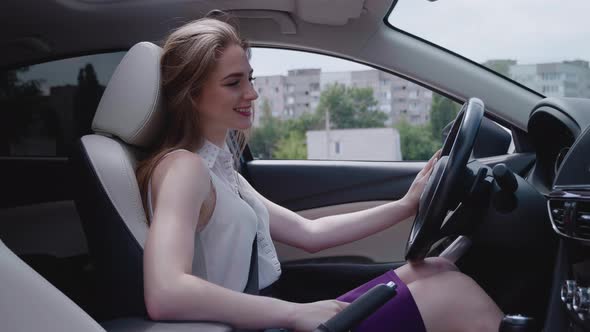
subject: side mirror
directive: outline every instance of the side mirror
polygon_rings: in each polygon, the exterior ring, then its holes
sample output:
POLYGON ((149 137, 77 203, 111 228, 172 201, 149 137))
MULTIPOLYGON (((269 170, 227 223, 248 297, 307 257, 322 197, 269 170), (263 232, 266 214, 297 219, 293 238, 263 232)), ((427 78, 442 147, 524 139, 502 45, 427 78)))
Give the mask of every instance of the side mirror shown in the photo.
MULTIPOLYGON (((481 124, 473 149, 473 158, 481 158, 505 154, 508 152, 512 138, 511 133, 490 119, 484 117, 481 124)), ((442 133, 442 142, 444 142, 449 133, 454 121, 452 121, 443 128, 442 133)))

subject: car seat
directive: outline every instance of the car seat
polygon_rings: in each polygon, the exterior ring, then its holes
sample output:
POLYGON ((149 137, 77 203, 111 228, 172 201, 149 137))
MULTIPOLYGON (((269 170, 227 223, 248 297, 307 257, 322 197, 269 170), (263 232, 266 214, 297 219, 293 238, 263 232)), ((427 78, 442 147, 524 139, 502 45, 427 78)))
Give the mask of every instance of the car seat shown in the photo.
MULTIPOLYGON (((75 201, 87 239, 89 253, 99 273, 100 289, 104 291, 106 301, 103 305, 109 309, 108 317, 112 319, 126 317, 141 317, 138 321, 123 321, 107 324, 111 330, 119 328, 127 330, 147 317, 143 294, 143 249, 148 229, 135 172, 136 165, 157 138, 164 118, 161 103, 159 62, 162 50, 156 44, 141 42, 132 47, 118 65, 105 90, 92 123, 93 134, 81 137, 73 152, 71 160, 77 177, 75 196, 75 201)), ((171 325, 165 330, 175 330, 183 327, 205 331, 225 331, 231 328, 217 324, 201 323, 171 325)))

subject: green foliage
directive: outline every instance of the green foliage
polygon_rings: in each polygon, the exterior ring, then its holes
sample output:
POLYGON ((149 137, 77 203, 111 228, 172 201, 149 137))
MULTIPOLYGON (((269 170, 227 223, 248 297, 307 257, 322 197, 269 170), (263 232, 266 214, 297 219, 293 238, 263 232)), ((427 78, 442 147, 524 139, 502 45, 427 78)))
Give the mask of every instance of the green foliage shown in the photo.
MULTIPOLYGON (((306 139, 305 133, 310 130, 323 130, 325 126, 325 117, 328 109, 330 113, 330 127, 334 129, 357 128, 369 128, 384 127, 387 117, 385 113, 375 110, 377 103, 373 96, 372 88, 351 88, 338 84, 328 86, 322 93, 317 110, 313 113, 305 113, 297 118, 282 121, 273 116, 267 99, 263 102, 259 128, 255 128, 249 144, 253 153, 256 158, 267 159, 273 158, 284 159, 306 159, 306 139)), ((403 119, 394 126, 399 132, 401 140, 400 144, 404 160, 427 160, 442 146, 442 129, 450 122, 454 120, 459 110, 459 106, 450 99, 434 94, 432 104, 429 123, 424 125, 412 125, 403 119)))
POLYGON ((411 125, 404 118, 395 125, 400 135, 402 155, 404 160, 428 160, 442 145, 442 132, 444 127, 449 123, 455 119, 460 109, 458 104, 447 98, 437 94, 433 94, 432 104, 430 114, 430 122, 424 125, 411 125))
POLYGON ((287 136, 280 139, 277 144, 272 156, 276 159, 307 159, 307 152, 306 139, 304 134, 298 131, 290 131, 287 136))
POLYGON ((283 129, 287 132, 296 131, 304 134, 310 130, 321 130, 325 128, 324 120, 320 117, 318 113, 305 113, 294 119, 290 119, 283 122, 285 128, 283 129))
POLYGON ((442 132, 444 127, 448 124, 455 119, 459 111, 459 105, 451 100, 445 97, 441 96, 437 94, 433 94, 432 105, 430 113, 430 124, 431 134, 434 139, 442 142, 442 132))
POLYGON ((35 115, 44 116, 34 111, 39 109, 42 102, 42 94, 39 80, 21 80, 18 75, 29 70, 28 66, 15 70, 0 71, 0 119, 0 155, 11 155, 10 148, 12 144, 20 142, 21 139, 27 135, 26 130, 35 115))
POLYGON ((321 130, 325 128, 325 118, 326 110, 330 109, 330 116, 331 128, 361 128, 384 127, 387 117, 385 113, 374 110, 377 103, 373 96, 372 88, 346 88, 345 86, 336 84, 328 88, 321 94, 318 109, 312 113, 305 113, 294 119, 282 120, 273 117, 268 100, 263 101, 259 127, 253 129, 249 144, 255 158, 266 159, 274 158, 283 159, 307 159, 307 154, 305 133, 310 130, 321 130))
POLYGON ((92 64, 86 64, 84 67, 79 69, 78 78, 78 84, 74 99, 74 107, 75 111, 74 116, 76 126, 77 136, 82 136, 91 133, 91 123, 105 88, 98 82, 96 74, 92 64))
POLYGON ((373 92, 372 88, 368 88, 346 87, 340 84, 329 85, 322 93, 316 113, 324 122, 326 113, 329 110, 330 118, 331 128, 337 129, 358 128, 380 128, 385 127, 385 121, 388 119, 386 114, 375 109, 377 102, 373 96, 373 92))
POLYGON ((400 135, 400 142, 402 154, 404 160, 427 160, 440 148, 442 144, 432 138, 430 126, 428 124, 424 125, 411 125, 404 119, 403 119, 397 123, 395 127, 398 131, 400 135))
POLYGON ((283 137, 283 123, 278 119, 273 117, 270 108, 269 102, 265 98, 262 108, 262 114, 260 120, 261 125, 253 130, 249 142, 250 148, 255 158, 264 159, 270 159, 273 155, 275 144, 283 137))

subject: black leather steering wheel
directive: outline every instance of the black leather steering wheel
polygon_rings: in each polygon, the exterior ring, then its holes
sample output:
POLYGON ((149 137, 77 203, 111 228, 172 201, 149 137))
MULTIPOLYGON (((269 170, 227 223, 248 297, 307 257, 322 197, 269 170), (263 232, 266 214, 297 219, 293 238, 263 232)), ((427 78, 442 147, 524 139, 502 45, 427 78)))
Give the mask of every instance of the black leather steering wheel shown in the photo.
POLYGON ((463 188, 467 162, 471 156, 476 137, 484 114, 484 103, 479 99, 471 97, 462 107, 456 118, 449 134, 444 143, 439 160, 436 164, 421 196, 418 209, 406 248, 406 261, 419 261, 425 258, 431 246, 442 237, 440 230, 444 219, 449 211, 453 208, 461 197, 463 188))

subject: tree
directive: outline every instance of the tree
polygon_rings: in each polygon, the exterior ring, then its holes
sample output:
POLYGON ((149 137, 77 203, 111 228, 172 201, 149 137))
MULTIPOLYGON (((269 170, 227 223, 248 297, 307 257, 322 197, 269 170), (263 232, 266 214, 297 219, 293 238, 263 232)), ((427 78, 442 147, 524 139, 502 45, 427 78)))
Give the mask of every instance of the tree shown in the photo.
POLYGON ((307 159, 307 148, 306 144, 305 135, 298 131, 290 131, 287 136, 280 139, 276 146, 276 149, 273 153, 273 157, 276 159, 307 159))
POLYGON ((31 80, 23 81, 19 79, 18 74, 29 70, 28 66, 15 70, 0 71, 0 117, 3 121, 0 121, 0 155, 9 155, 11 145, 20 141, 22 137, 26 135, 26 128, 31 123, 34 111, 39 103, 41 94, 40 83, 38 80, 31 80))
POLYGON ((253 130, 249 144, 253 153, 256 158, 307 159, 305 135, 308 130, 321 130, 325 128, 325 112, 330 109, 330 116, 331 128, 343 129, 348 128, 365 128, 384 127, 388 115, 375 109, 377 102, 374 98, 372 88, 348 88, 343 85, 335 84, 327 88, 320 96, 320 103, 316 111, 312 113, 303 113, 299 117, 282 121, 272 116, 268 100, 263 101, 259 127, 253 130))
POLYGON ((385 121, 388 119, 386 114, 375 109, 377 102, 373 96, 373 92, 372 88, 365 88, 349 87, 339 84, 334 84, 329 86, 321 93, 319 105, 316 112, 323 122, 326 114, 329 110, 330 118, 331 128, 337 129, 356 128, 368 128, 385 127, 385 121))
POLYGON ((98 106, 100 100, 105 89, 105 87, 99 84, 95 71, 92 64, 86 64, 84 68, 80 68, 78 75, 78 86, 74 98, 74 106, 75 112, 74 117, 77 130, 77 137, 79 137, 91 133, 91 123, 98 106))
POLYGON ((316 112, 314 113, 305 113, 301 114, 298 118, 289 119, 284 122, 284 130, 288 132, 295 131, 304 134, 310 130, 319 130, 324 129, 325 126, 324 121, 320 115, 316 112))
POLYGON ((430 126, 432 137, 436 140, 442 141, 442 132, 444 127, 448 124, 455 119, 459 111, 459 105, 451 100, 445 97, 441 96, 437 94, 433 94, 432 104, 430 114, 430 126))
POLYGON ((277 143, 283 137, 283 126, 280 120, 272 116, 270 105, 267 99, 264 99, 262 106, 262 114, 260 118, 260 126, 252 130, 252 135, 249 141, 249 145, 254 156, 261 159, 269 159, 273 156, 273 152, 277 143))
POLYGON ((402 154, 404 160, 427 160, 439 149, 442 144, 433 139, 431 135, 431 130, 428 125, 416 125, 416 126, 409 124, 403 117, 395 126, 400 135, 400 142, 402 154))

